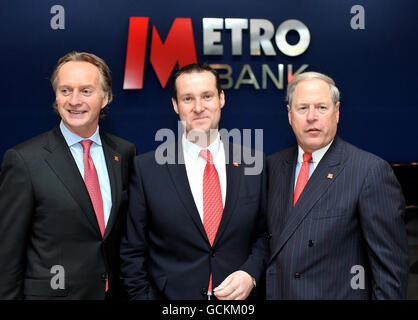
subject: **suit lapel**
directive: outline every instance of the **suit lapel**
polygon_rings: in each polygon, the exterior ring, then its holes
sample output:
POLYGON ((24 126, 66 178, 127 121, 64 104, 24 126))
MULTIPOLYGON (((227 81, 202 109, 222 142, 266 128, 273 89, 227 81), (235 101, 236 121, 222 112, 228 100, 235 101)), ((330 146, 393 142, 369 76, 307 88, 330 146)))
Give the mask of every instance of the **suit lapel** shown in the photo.
POLYGON ((238 145, 232 145, 227 142, 223 141, 225 151, 226 167, 226 174, 227 188, 226 193, 225 206, 223 212, 221 221, 216 235, 213 246, 218 242, 225 230, 235 211, 235 209, 239 195, 239 191, 241 184, 241 178, 243 174, 243 165, 234 166, 234 159, 241 159, 241 147, 238 145))
POLYGON ((112 202, 112 206, 109 218, 106 227, 104 235, 104 239, 108 237, 112 228, 115 223, 117 216, 121 198, 122 183, 121 179, 122 175, 122 171, 121 167, 122 157, 119 152, 116 151, 116 146, 113 141, 109 139, 109 138, 104 132, 100 132, 101 139, 110 182, 111 190, 112 202))
POLYGON ((274 211, 278 213, 270 216, 272 220, 270 224, 272 226, 279 226, 280 228, 276 230, 270 230, 271 233, 280 234, 287 222, 291 213, 288 209, 292 206, 292 203, 294 191, 295 164, 297 160, 297 154, 298 150, 296 146, 286 157, 280 160, 276 167, 269 167, 271 179, 271 183, 274 183, 277 187, 273 190, 274 194, 269 195, 268 203, 269 211, 274 211))
MULTIPOLYGON (((272 251, 272 258, 280 251, 283 246, 292 235, 300 224, 306 217, 316 203, 323 195, 338 176, 344 166, 342 159, 344 158, 344 147, 337 135, 329 149, 321 160, 308 182, 294 208, 291 201, 290 202, 287 208, 283 208, 285 212, 288 212, 288 216, 279 238, 272 251), (332 175, 332 179, 327 178, 330 173, 332 175)), ((290 200, 293 198, 293 183, 292 188, 290 200)))
MULTIPOLYGON (((213 245, 214 247, 225 230, 234 212, 239 194, 240 182, 242 175, 243 165, 235 166, 233 163, 233 159, 241 159, 241 149, 238 145, 235 149, 228 142, 224 142, 223 141, 226 161, 226 171, 227 189, 225 203, 221 221, 213 245)), ((170 162, 176 164, 168 164, 167 166, 174 185, 177 191, 178 195, 185 207, 187 212, 192 219, 199 231, 209 244, 208 238, 194 200, 190 187, 184 162, 182 144, 180 140, 176 145, 175 149, 178 156, 178 159, 171 159, 170 162)))
POLYGON ((169 173, 178 195, 185 208, 187 213, 191 218, 194 223, 208 243, 209 245, 209 241, 194 200, 190 187, 184 162, 183 149, 181 139, 175 144, 175 155, 168 154, 168 159, 169 163, 166 165, 168 169, 169 173))
POLYGON ((57 176, 65 186, 75 201, 80 207, 92 228, 100 234, 100 230, 96 218, 94 211, 89 195, 74 159, 64 138, 58 126, 48 133, 48 142, 44 147, 49 153, 45 158, 45 160, 57 176))

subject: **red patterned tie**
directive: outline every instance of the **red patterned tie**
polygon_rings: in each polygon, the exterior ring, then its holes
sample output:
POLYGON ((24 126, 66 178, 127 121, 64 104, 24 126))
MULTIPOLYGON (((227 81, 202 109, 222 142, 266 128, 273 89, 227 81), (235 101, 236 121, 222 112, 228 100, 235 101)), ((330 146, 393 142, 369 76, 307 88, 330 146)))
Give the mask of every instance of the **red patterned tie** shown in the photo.
MULTIPOLYGON (((90 149, 92 142, 91 140, 84 140, 80 142, 83 148, 84 175, 84 181, 92 202, 101 233, 102 237, 103 237, 105 229, 103 202, 100 186, 96 169, 93 160, 90 155, 90 149)), ((106 277, 106 286, 105 291, 108 291, 108 280, 106 277)))
MULTIPOLYGON (((203 224, 209 240, 212 247, 221 219, 223 211, 223 204, 220 183, 217 171, 213 162, 212 156, 209 150, 202 150, 199 155, 207 161, 204 171, 203 180, 203 224)), ((209 284, 208 291, 212 293, 212 275, 211 273, 209 284)))
POLYGON ((83 147, 84 173, 84 178, 85 184, 91 199, 96 216, 100 229, 103 238, 105 228, 103 202, 97 173, 94 164, 93 160, 90 155, 90 149, 92 142, 91 140, 84 140, 80 142, 83 147))
POLYGON ((297 180, 295 189, 294 194, 293 207, 296 203, 302 192, 308 181, 309 177, 309 163, 312 158, 312 154, 310 153, 304 153, 303 156, 303 161, 297 180))

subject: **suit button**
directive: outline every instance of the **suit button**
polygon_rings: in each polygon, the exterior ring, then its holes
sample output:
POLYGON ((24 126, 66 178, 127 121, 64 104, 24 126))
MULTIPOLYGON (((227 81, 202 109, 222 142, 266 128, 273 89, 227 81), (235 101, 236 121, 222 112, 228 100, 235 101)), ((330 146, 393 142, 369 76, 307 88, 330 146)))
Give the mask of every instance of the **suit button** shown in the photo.
POLYGON ((215 257, 215 255, 216 255, 214 251, 211 253, 212 258, 213 257, 215 257))
POLYGON ((202 296, 207 296, 207 288, 202 288, 201 291, 202 296))
POLYGON ((314 243, 313 240, 309 240, 309 245, 308 243, 309 247, 313 247, 314 243))
POLYGON ((105 273, 101 275, 102 280, 106 280, 107 278, 107 274, 105 273))
POLYGON ((267 236, 267 240, 270 240, 272 238, 272 234, 270 232, 267 236))
POLYGON ((294 276, 295 279, 300 279, 300 275, 301 277, 300 273, 295 273, 294 276))

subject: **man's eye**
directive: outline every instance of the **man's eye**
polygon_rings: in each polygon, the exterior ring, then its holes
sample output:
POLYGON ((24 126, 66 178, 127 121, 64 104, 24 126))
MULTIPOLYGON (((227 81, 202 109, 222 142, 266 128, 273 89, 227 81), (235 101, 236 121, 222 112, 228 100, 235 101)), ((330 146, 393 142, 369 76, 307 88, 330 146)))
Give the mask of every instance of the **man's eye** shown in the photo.
POLYGON ((183 100, 185 102, 190 102, 192 100, 191 97, 184 97, 183 100))
POLYGON ((318 109, 320 113, 326 113, 328 111, 328 107, 325 105, 320 105, 318 109))
POLYGON ((82 90, 82 93, 86 95, 90 95, 92 92, 92 90, 90 89, 86 89, 82 90))
POLYGON ((212 95, 208 95, 210 94, 204 96, 205 101, 206 100, 210 100, 212 97, 212 95))
POLYGON ((64 95, 68 95, 70 92, 71 91, 65 88, 63 89, 61 89, 60 92, 64 95))

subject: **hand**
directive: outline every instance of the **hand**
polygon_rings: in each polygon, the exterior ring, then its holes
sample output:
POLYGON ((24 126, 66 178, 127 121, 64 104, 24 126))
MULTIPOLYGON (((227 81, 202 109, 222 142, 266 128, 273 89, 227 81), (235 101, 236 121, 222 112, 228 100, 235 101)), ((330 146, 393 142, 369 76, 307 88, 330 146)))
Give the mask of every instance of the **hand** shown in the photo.
POLYGON ((254 286, 251 276, 246 272, 239 270, 229 275, 219 286, 214 289, 214 294, 218 300, 243 300, 247 298, 254 286))

